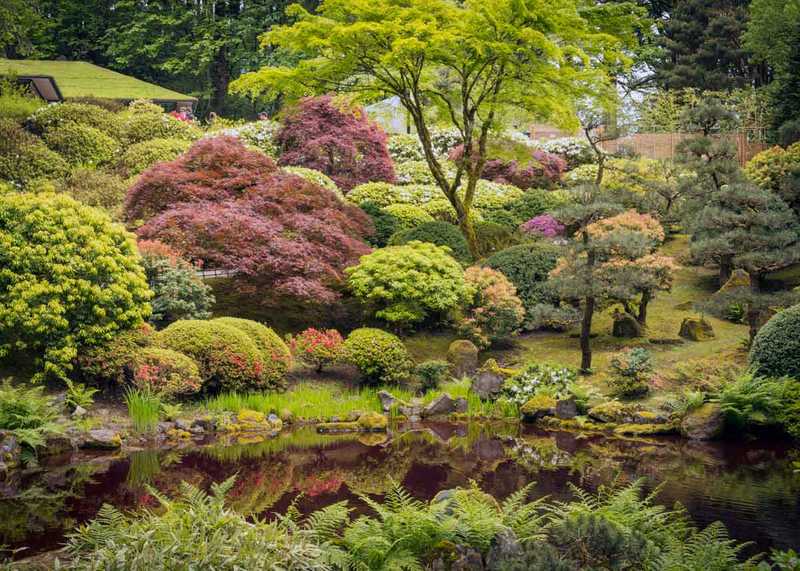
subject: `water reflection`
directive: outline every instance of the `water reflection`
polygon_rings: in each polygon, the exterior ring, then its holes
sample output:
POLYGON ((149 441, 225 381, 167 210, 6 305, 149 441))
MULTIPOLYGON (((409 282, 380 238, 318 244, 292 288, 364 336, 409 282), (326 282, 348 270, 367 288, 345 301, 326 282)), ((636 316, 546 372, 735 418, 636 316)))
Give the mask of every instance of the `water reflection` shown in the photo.
POLYGON ((736 538, 756 541, 758 549, 800 547, 800 478, 797 454, 781 443, 698 444, 675 439, 611 438, 600 435, 542 431, 513 424, 483 425, 431 424, 422 429, 398 430, 392 435, 350 435, 320 436, 310 426, 270 439, 223 443, 174 451, 141 451, 124 458, 65 457, 38 471, 17 476, 0 486, 0 545, 28 548, 29 554, 57 547, 69 529, 93 516, 104 502, 126 509, 157 504, 148 487, 173 494, 183 480, 204 488, 238 473, 229 501, 243 514, 267 516, 284 511, 292 502, 305 513, 339 500, 349 500, 357 512, 368 509, 358 496, 362 494, 378 498, 397 480, 415 496, 428 499, 441 490, 474 482, 499 499, 535 480, 534 494, 569 499, 571 483, 592 489, 614 480, 625 482, 646 476, 650 489, 660 486, 659 500, 666 504, 682 502, 701 525, 722 519, 736 538))

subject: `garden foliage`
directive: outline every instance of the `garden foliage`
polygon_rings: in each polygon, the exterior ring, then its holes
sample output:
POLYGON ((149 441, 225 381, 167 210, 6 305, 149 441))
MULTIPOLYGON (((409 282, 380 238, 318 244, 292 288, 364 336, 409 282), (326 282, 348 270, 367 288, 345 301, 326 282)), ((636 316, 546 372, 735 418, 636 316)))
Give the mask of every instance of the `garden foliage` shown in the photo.
POLYGON ((314 328, 309 328, 290 338, 290 348, 295 358, 307 365, 314 367, 317 372, 321 372, 324 367, 332 365, 341 360, 344 340, 339 332, 335 329, 321 330, 314 328))
POLYGON ((369 384, 392 383, 399 383, 407 380, 411 373, 412 361, 404 344, 397 336, 379 329, 371 328, 359 328, 350 333, 344 343, 343 350, 343 359, 358 369, 364 381, 369 384))
POLYGON ((516 288, 501 272, 487 267, 474 266, 467 269, 464 274, 467 290, 467 300, 463 317, 458 324, 458 332, 470 339, 479 347, 484 349, 500 341, 506 340, 518 332, 525 315, 524 307, 516 294, 516 288))

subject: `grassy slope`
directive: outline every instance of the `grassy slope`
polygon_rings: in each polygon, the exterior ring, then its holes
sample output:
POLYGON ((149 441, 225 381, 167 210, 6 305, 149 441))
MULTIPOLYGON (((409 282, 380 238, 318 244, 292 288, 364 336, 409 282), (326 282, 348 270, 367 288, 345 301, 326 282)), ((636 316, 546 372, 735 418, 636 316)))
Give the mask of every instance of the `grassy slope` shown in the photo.
POLYGON ((192 97, 119 73, 85 62, 46 61, 28 60, 14 60, 0 59, 0 75, 10 71, 18 75, 38 75, 53 76, 64 98, 89 96, 114 99, 134 99, 138 98, 176 100, 188 100, 192 97))
MULTIPOLYGON (((672 292, 661 292, 650 305, 648 313, 648 338, 676 338, 682 321, 686 317, 697 313, 689 307, 692 302, 702 301, 715 291, 715 272, 709 269, 684 266, 677 274, 672 292)), ((741 358, 736 352, 747 335, 747 327, 706 316, 713 326, 717 336, 713 341, 699 343, 687 342, 678 346, 649 345, 657 370, 668 370, 676 364, 690 360, 717 355, 722 359, 741 358)), ((562 333, 536 333, 519 337, 513 349, 490 352, 481 358, 493 356, 511 364, 531 362, 551 362, 578 368, 580 361, 579 340, 562 333)), ((644 340, 631 340, 617 339, 611 336, 612 319, 609 311, 602 311, 595 315, 592 331, 598 336, 592 340, 594 356, 593 367, 598 373, 596 380, 601 381, 612 354, 624 347, 648 342, 644 340)), ((419 333, 405 340, 416 360, 440 358, 446 353, 448 344, 456 337, 450 334, 419 333)), ((679 258, 686 252, 688 237, 679 235, 662 247, 661 253, 679 258)))

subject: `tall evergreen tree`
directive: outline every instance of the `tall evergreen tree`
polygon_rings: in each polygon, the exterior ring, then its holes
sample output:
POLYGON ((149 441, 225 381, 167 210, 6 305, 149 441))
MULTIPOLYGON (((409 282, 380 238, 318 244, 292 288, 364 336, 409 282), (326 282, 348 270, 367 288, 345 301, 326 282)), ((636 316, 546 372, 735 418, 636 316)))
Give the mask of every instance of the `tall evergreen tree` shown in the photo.
POLYGON ((749 0, 681 0, 674 3, 664 23, 660 43, 665 51, 664 58, 656 73, 660 86, 670 89, 692 87, 704 90, 721 90, 764 82, 763 69, 751 62, 742 37, 747 21, 749 0))

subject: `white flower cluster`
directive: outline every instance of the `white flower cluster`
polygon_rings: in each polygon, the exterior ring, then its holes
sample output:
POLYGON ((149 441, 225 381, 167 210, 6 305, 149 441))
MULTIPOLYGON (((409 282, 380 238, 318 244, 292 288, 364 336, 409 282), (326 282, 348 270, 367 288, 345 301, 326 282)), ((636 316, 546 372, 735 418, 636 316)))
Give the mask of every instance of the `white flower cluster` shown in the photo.
POLYGON ((592 163, 594 159, 593 153, 587 141, 574 137, 566 137, 537 142, 536 146, 542 150, 561 156, 567 161, 569 168, 573 168, 585 164, 592 163))
POLYGON ((570 369, 562 367, 553 367, 546 365, 532 365, 527 368, 507 381, 504 388, 509 397, 520 406, 539 393, 546 393, 556 397, 567 396, 570 392, 570 388, 576 378, 575 372, 570 369))
POLYGON ((224 135, 233 136, 241 139, 245 143, 257 148, 266 154, 274 158, 278 156, 278 148, 274 141, 275 137, 281 126, 278 122, 267 120, 262 120, 235 127, 231 127, 217 132, 213 135, 224 135))

